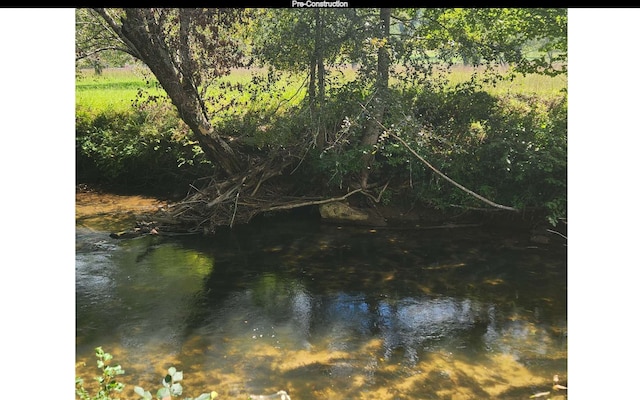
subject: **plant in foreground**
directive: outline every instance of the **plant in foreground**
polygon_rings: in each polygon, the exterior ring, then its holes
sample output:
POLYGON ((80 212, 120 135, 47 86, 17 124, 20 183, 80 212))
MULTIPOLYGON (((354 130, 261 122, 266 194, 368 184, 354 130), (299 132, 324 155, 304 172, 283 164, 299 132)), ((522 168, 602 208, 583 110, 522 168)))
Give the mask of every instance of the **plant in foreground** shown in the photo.
POLYGON ((112 358, 112 355, 103 351, 102 347, 96 347, 95 352, 97 359, 97 367, 102 370, 102 375, 95 378, 95 379, 99 384, 99 391, 92 397, 84 387, 83 379, 76 377, 76 393, 79 398, 83 400, 112 400, 111 394, 115 392, 121 392, 124 388, 124 384, 116 381, 116 377, 125 373, 125 372, 120 365, 112 366, 108 365, 112 358))
MULTIPOLYGON (((162 380, 162 387, 157 391, 156 395, 157 399, 164 400, 169 400, 175 396, 177 397, 182 395, 183 388, 180 382, 183 378, 183 371, 177 371, 175 367, 170 367, 166 376, 162 380)), ((214 391, 202 394, 196 398, 185 398, 185 400, 209 400, 214 399, 219 395, 214 391)), ((139 395, 144 400, 151 400, 153 398, 150 392, 145 390, 139 386, 135 386, 134 389, 135 393, 139 395)))
MULTIPOLYGON (((109 363, 113 358, 111 354, 104 352, 100 346, 95 349, 98 368, 102 370, 102 375, 95 378, 100 386, 98 392, 92 396, 86 389, 82 378, 76 377, 76 394, 82 400, 113 400, 112 394, 122 392, 125 386, 122 382, 117 382, 116 377, 125 373, 120 365, 110 366, 109 363)), ((174 397, 178 397, 182 395, 182 386, 180 383, 183 379, 183 372, 172 367, 167 370, 168 374, 162 379, 162 386, 157 392, 156 397, 160 400, 169 400, 174 397)), ((143 400, 150 400, 154 398, 149 391, 146 391, 141 387, 135 385, 134 390, 143 400)), ((210 400, 214 399, 219 395, 214 391, 208 393, 204 393, 196 398, 185 398, 185 400, 210 400)))
MULTIPOLYGON (((84 387, 83 379, 76 377, 76 394, 82 400, 113 400, 112 394, 116 392, 121 392, 126 385, 117 381, 115 376, 124 374, 125 372, 120 365, 113 366, 107 365, 112 359, 111 354, 105 353, 101 347, 96 348, 97 365, 102 371, 102 375, 94 379, 100 383, 100 389, 96 395, 91 396, 84 387)), ((175 367, 171 367, 167 370, 167 374, 162 380, 162 386, 157 392, 155 397, 159 400, 171 400, 172 398, 182 396, 183 389, 180 382, 183 380, 183 371, 178 371, 175 367)), ((255 400, 271 400, 269 399, 291 400, 287 392, 281 390, 274 394, 270 395, 251 395, 248 399, 255 400)), ((150 392, 139 386, 134 386, 134 392, 144 400, 152 400, 153 396, 150 392)), ((186 397, 185 400, 212 400, 218 397, 218 392, 212 391, 209 393, 204 393, 195 398, 186 397)))

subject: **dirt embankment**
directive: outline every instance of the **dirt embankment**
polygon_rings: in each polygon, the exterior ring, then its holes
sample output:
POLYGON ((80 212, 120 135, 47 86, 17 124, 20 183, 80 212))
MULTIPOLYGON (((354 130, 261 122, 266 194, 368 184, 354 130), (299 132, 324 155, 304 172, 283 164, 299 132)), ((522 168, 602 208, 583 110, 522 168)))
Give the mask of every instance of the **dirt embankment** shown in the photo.
POLYGON ((133 226, 138 219, 142 216, 153 213, 159 209, 167 206, 167 202, 155 198, 138 195, 123 195, 110 193, 84 188, 76 189, 76 225, 86 227, 94 230, 111 231, 125 230, 133 226))

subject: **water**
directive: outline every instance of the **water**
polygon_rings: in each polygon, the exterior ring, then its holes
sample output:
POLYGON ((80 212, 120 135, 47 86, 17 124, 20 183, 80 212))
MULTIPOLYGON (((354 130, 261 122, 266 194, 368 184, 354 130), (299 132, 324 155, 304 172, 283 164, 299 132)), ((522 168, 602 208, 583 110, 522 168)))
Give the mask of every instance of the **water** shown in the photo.
POLYGON ((127 384, 122 398, 137 398, 132 387, 138 384, 154 394, 170 365, 183 371, 185 396, 193 397, 215 389, 222 399, 246 399, 249 394, 270 394, 285 389, 293 399, 521 399, 548 390, 556 398, 566 398, 566 391, 551 391, 555 374, 567 386, 567 304, 566 247, 559 243, 533 245, 526 234, 494 231, 480 228, 450 229, 378 229, 341 227, 303 218, 285 220, 269 218, 250 226, 219 232, 214 237, 146 237, 119 241, 108 237, 108 233, 78 225, 76 239, 77 374, 89 380, 96 375, 94 348, 101 345, 126 371, 121 380, 127 384))

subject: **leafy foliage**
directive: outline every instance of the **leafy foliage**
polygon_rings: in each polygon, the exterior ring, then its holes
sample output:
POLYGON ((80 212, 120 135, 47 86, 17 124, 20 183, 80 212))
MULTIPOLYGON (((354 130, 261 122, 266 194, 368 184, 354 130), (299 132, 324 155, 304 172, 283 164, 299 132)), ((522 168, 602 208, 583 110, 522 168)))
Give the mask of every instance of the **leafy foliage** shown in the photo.
MULTIPOLYGON (((112 181, 133 181, 144 170, 145 180, 158 182, 187 173, 203 176, 219 168, 229 174, 239 172, 242 160, 267 159, 274 164, 286 157, 299 159, 289 178, 291 187, 326 188, 339 192, 365 182, 363 169, 373 183, 393 182, 384 200, 393 192, 411 196, 414 201, 437 207, 457 206, 477 207, 476 200, 446 183, 382 131, 378 122, 408 143, 419 154, 452 179, 497 202, 525 210, 543 210, 551 224, 566 215, 566 92, 556 96, 493 95, 483 89, 488 85, 511 80, 518 74, 566 74, 567 9, 501 8, 472 9, 448 8, 397 8, 392 9, 288 10, 148 9, 96 10, 107 22, 121 19, 123 34, 100 36, 88 26, 78 35, 79 53, 90 54, 84 47, 118 45, 117 38, 138 41, 131 52, 155 66, 154 72, 165 89, 177 80, 168 93, 179 114, 158 103, 127 113, 77 111, 77 138, 78 167, 112 181), (232 67, 253 62, 267 68, 264 76, 253 75, 249 84, 219 80, 232 67), (449 67, 460 63, 474 67, 472 78, 455 86, 448 85, 449 67), (304 83, 283 79, 284 71, 303 78, 304 83), (351 65, 355 79, 344 79, 344 65, 351 65), (288 102, 300 92, 307 95, 306 101, 288 102), (229 150, 232 146, 242 152, 241 158, 229 150), (297 92, 294 96, 283 96, 286 90, 297 92)), ((78 12, 78 22, 90 21, 95 12, 78 12)))
MULTIPOLYGON (((162 400, 168 400, 174 397, 178 397, 182 396, 183 388, 180 382, 183 380, 183 372, 178 370, 174 367, 170 367, 167 371, 167 375, 162 380, 162 387, 156 392, 156 398, 162 400)), ((135 386, 134 389, 135 393, 139 395, 142 400, 151 400, 153 397, 150 392, 139 386, 135 386)), ((187 397, 184 400, 210 400, 214 399, 218 396, 217 392, 213 391, 209 393, 204 393, 195 398, 187 397)))
POLYGON ((98 391, 93 396, 85 389, 83 380, 80 378, 76 378, 76 395, 82 400, 111 400, 113 394, 121 392, 124 388, 124 384, 117 382, 117 376, 124 374, 125 372, 120 365, 111 366, 109 364, 112 359, 112 355, 103 351, 102 347, 97 347, 95 350, 97 361, 97 367, 102 371, 101 375, 95 378, 99 385, 98 391))
MULTIPOLYGON (((84 382, 81 378, 76 377, 76 395, 82 400, 112 400, 117 399, 116 394, 122 392, 126 386, 122 383, 117 381, 117 376, 124 374, 125 372, 120 365, 110 366, 110 362, 113 358, 111 354, 104 352, 101 346, 95 349, 98 368, 102 371, 101 375, 94 379, 100 384, 97 393, 91 395, 85 387, 84 382)), ((181 382, 184 377, 183 373, 172 366, 167 370, 167 374, 162 380, 162 386, 157 392, 155 397, 159 400, 169 400, 175 397, 181 397, 183 393, 183 388, 181 382)), ((144 400, 149 400, 153 399, 152 394, 148 391, 139 386, 134 386, 134 392, 144 400)), ((211 400, 218 397, 218 393, 214 391, 208 393, 204 393, 195 398, 185 397, 185 400, 211 400)))
POLYGON ((567 9, 559 8, 435 8, 433 9, 412 9, 408 12, 414 23, 416 34, 412 38, 411 48, 419 52, 424 49, 435 50, 435 55, 443 61, 451 63, 460 58, 467 64, 476 66, 483 65, 492 70, 499 64, 510 64, 515 66, 515 71, 522 73, 540 73, 554 75, 566 72, 567 50, 567 9))
POLYGON ((91 67, 99 75, 105 67, 123 66, 133 62, 133 57, 126 52, 126 48, 107 30, 95 19, 90 9, 82 8, 77 8, 76 13, 76 54, 77 68, 91 67))
MULTIPOLYGON (((502 204, 509 204, 520 209, 545 209, 548 221, 555 224, 559 218, 566 216, 567 130, 566 110, 567 102, 566 95, 544 101, 534 96, 516 95, 496 97, 463 85, 453 89, 440 92, 426 91, 416 98, 415 113, 394 128, 423 157, 434 162, 438 168, 453 179, 475 189, 480 194, 502 204)), ((428 170, 417 172, 423 167, 410 164, 412 184, 416 189, 418 196, 429 202, 438 197, 437 203, 475 206, 474 200, 449 185, 442 185, 438 177, 432 176, 428 170)), ((387 139, 378 145, 390 166, 403 164, 393 159, 406 160, 410 158, 403 149, 387 139)))
POLYGON ((147 104, 143 108, 127 111, 116 111, 104 110, 95 112, 80 108, 76 111, 76 156, 77 178, 88 183, 92 182, 136 186, 151 188, 155 186, 169 187, 175 185, 186 187, 189 181, 210 174, 211 164, 204 156, 198 144, 192 138, 189 130, 180 119, 175 111, 166 104, 147 104))

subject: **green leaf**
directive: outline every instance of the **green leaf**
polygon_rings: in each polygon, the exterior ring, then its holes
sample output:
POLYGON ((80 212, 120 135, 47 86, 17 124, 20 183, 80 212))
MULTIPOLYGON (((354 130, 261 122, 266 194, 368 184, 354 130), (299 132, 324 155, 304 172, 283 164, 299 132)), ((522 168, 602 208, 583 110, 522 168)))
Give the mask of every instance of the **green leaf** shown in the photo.
POLYGON ((158 399, 162 399, 169 396, 170 398, 171 394, 169 388, 163 388, 159 389, 156 395, 156 396, 158 399))
POLYGON ((171 393, 177 396, 183 395, 182 394, 183 389, 180 383, 176 383, 172 385, 171 386, 171 393))
POLYGON ((149 391, 145 391, 142 387, 136 386, 134 388, 134 392, 146 400, 151 400, 152 398, 152 396, 150 392, 149 391))

